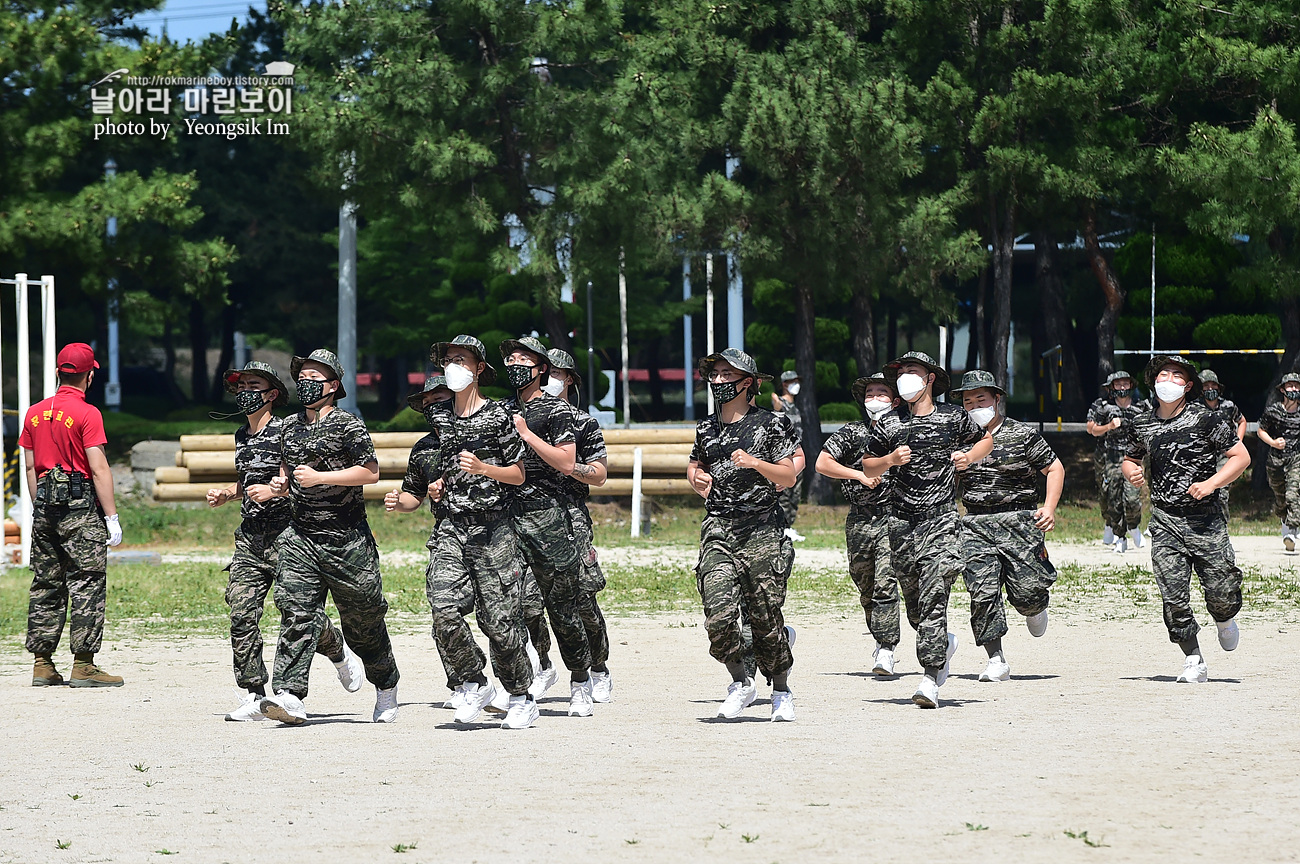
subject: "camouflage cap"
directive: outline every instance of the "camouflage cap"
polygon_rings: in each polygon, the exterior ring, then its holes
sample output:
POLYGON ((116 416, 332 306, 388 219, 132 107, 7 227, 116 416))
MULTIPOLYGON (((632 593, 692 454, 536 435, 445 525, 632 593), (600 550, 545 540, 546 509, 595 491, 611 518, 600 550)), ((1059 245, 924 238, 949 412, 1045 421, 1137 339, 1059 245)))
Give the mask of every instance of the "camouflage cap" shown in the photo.
POLYGON ((532 354, 539 358, 539 362, 549 364, 550 360, 547 348, 534 336, 525 336, 515 339, 508 339, 500 342, 499 349, 503 360, 516 351, 521 351, 532 354))
POLYGON ((795 380, 799 380, 800 377, 797 371, 793 370, 789 370, 782 372, 780 379, 783 383, 795 380))
POLYGON ((990 389, 1001 395, 1005 396, 1005 390, 998 385, 992 373, 978 369, 965 372, 960 385, 951 389, 951 394, 959 394, 967 391, 979 389, 990 389))
POLYGON ((1279 391, 1283 389, 1285 384, 1290 383, 1300 383, 1300 374, 1290 373, 1281 377, 1278 387, 1279 391))
POLYGON ((891 385, 896 387, 896 383, 900 367, 905 363, 916 363, 925 367, 936 376, 932 391, 932 396, 936 397, 949 391, 951 381, 949 373, 929 356, 923 352, 911 351, 892 361, 885 366, 884 374, 891 385))
POLYGON ((270 364, 259 361, 250 361, 241 369, 227 369, 223 375, 223 381, 225 392, 233 394, 237 392, 239 379, 242 374, 248 374, 255 375, 264 379, 279 393, 273 403, 273 407, 282 407, 288 403, 288 390, 276 371, 270 364))
POLYGON ((1206 369, 1201 371, 1199 377, 1203 385, 1206 384, 1213 384, 1222 386, 1217 374, 1212 370, 1206 369))
POLYGON ((760 373, 754 360, 750 355, 739 349, 733 348, 728 348, 701 358, 698 362, 697 367, 703 379, 707 382, 714 366, 719 361, 723 361, 740 371, 756 378, 759 382, 771 380, 772 376, 760 373))
POLYGON ((576 370, 576 365, 575 360, 572 355, 567 352, 560 349, 549 349, 547 353, 552 369, 564 370, 575 381, 578 386, 582 386, 583 379, 576 370))
POLYGON ((409 407, 418 412, 422 410, 424 395, 439 388, 446 388, 450 391, 445 376, 440 369, 427 377, 421 389, 407 396, 407 403, 409 407))
POLYGON ((430 361, 440 368, 445 368, 446 364, 444 358, 449 349, 453 347, 466 347, 482 362, 486 364, 484 371, 479 377, 479 385, 490 386, 496 382, 496 370, 486 359, 484 344, 477 338, 462 333, 449 342, 436 342, 431 345, 429 357, 430 361))
POLYGON ((851 385, 851 393, 855 402, 862 403, 865 399, 866 388, 873 384, 881 384, 890 390, 893 398, 899 398, 894 384, 887 380, 884 372, 878 372, 871 375, 857 378, 851 385))
POLYGON ((339 381, 339 388, 332 394, 336 400, 341 399, 347 395, 342 380, 344 371, 335 353, 325 349, 316 349, 305 357, 293 356, 290 367, 291 379, 297 380, 303 366, 309 361, 319 363, 329 368, 333 374, 333 380, 339 381))
POLYGON ((1122 370, 1117 370, 1108 375, 1106 380, 1104 386, 1110 388, 1115 381, 1125 379, 1133 380, 1133 376, 1122 370))
POLYGON ((1179 367, 1191 382, 1191 387, 1188 391, 1186 397, 1190 401, 1199 397, 1201 390, 1201 382, 1197 370, 1193 364, 1185 358, 1175 355, 1154 355, 1144 370, 1144 381, 1149 391, 1154 387, 1155 380, 1159 373, 1165 366, 1172 365, 1179 367))

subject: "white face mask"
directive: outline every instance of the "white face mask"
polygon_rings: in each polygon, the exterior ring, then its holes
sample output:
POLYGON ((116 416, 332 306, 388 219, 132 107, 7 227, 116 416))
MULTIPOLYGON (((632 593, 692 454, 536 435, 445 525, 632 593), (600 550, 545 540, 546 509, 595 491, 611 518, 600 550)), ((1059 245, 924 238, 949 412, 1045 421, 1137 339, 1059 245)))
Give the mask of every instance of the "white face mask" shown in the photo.
POLYGON ((892 401, 887 397, 883 397, 864 401, 864 407, 873 420, 879 419, 882 415, 890 409, 892 401))
POLYGON ((543 392, 552 397, 559 397, 563 392, 565 388, 565 381, 551 376, 542 387, 543 392))
POLYGON ((452 363, 447 365, 444 374, 447 380, 448 387, 454 392, 461 392, 467 388, 474 380, 474 374, 464 367, 458 364, 452 363))
POLYGON ((973 421, 981 427, 985 427, 993 420, 996 415, 996 407, 990 406, 971 410, 968 412, 973 421))
POLYGON ((800 391, 800 383, 792 383, 786 386, 786 392, 791 396, 797 396, 800 391))
POLYGON ((922 393, 926 386, 925 379, 921 376, 911 373, 905 373, 898 376, 896 384, 900 397, 909 402, 922 393))
POLYGON ((1161 402, 1168 403, 1174 403, 1185 396, 1186 390, 1184 385, 1180 385, 1172 381, 1157 382, 1154 387, 1157 397, 1161 402))

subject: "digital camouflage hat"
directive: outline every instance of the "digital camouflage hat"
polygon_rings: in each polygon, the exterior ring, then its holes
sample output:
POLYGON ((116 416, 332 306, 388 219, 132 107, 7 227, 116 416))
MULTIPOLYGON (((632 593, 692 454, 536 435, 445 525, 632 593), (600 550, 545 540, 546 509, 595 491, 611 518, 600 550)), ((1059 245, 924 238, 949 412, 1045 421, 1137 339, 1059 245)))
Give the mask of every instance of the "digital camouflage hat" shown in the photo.
POLYGON ((760 373, 754 360, 750 355, 736 348, 728 348, 702 358, 698 361, 697 367, 703 379, 707 382, 714 366, 719 361, 724 361, 739 371, 755 377, 759 382, 771 380, 772 376, 760 373))
POLYGON ((1203 385, 1208 384, 1222 385, 1217 375, 1213 370, 1206 369, 1201 371, 1199 377, 1203 385))
POLYGON ((274 389, 278 391, 277 396, 272 403, 274 407, 282 407, 288 403, 288 391, 275 369, 270 364, 259 361, 250 361, 241 369, 227 369, 223 375, 223 381, 225 392, 233 394, 237 392, 240 377, 244 374, 254 375, 263 379, 274 389))
POLYGON ((1133 376, 1122 370, 1117 370, 1108 375, 1106 380, 1104 386, 1110 389, 1115 381, 1125 379, 1133 380, 1133 376))
POLYGON ((780 376, 780 380, 783 382, 787 382, 795 380, 799 380, 800 377, 797 371, 793 370, 786 370, 780 376))
POLYGON ((896 387, 888 380, 883 372, 878 372, 871 375, 857 378, 851 385, 851 393, 855 402, 862 403, 865 399, 866 388, 873 384, 881 384, 890 390, 892 398, 898 398, 896 387))
POLYGON ((895 387, 900 367, 906 363, 916 363, 926 368, 935 375, 935 380, 932 390, 932 395, 936 397, 949 391, 951 380, 948 372, 928 355, 923 352, 910 351, 886 365, 884 373, 891 386, 895 387))
POLYGON ((516 351, 522 351, 536 356, 539 363, 549 364, 550 360, 547 348, 535 336, 525 336, 520 338, 503 340, 498 347, 503 360, 516 351))
POLYGON ((439 367, 445 369, 446 363, 444 359, 447 352, 453 347, 463 347, 468 349, 486 366, 479 378, 479 384, 483 386, 490 386, 496 382, 496 372, 494 368, 486 359, 483 343, 477 338, 462 333, 449 342, 435 342, 430 348, 429 360, 439 367))
POLYGON ((1281 378, 1277 389, 1281 390, 1285 389, 1285 384, 1292 383, 1300 384, 1300 374, 1290 373, 1281 378))
POLYGON ((576 365, 573 356, 567 352, 560 349, 553 348, 548 350, 547 354, 552 368, 563 370, 572 378, 577 386, 582 386, 583 380, 576 370, 576 365))
POLYGON ((998 385, 992 373, 984 370, 972 370, 964 373, 961 384, 951 390, 951 394, 960 394, 970 390, 983 389, 990 389, 1001 395, 1005 395, 1005 390, 998 385))
POLYGON ((1186 397, 1190 401, 1199 397, 1201 390, 1201 382, 1198 371, 1192 363, 1185 358, 1175 355, 1154 355, 1144 370, 1144 381, 1149 391, 1153 389, 1156 377, 1163 368, 1169 365, 1177 366, 1182 370, 1191 383, 1191 387, 1188 391, 1186 397))
POLYGON ((441 371, 437 371, 427 377, 421 389, 413 393, 407 397, 407 403, 410 408, 418 412, 422 410, 424 395, 439 388, 447 388, 450 393, 445 376, 441 371))
POLYGON ((333 374, 333 380, 340 381, 337 390, 332 394, 338 401, 347 395, 342 380, 344 371, 335 353, 324 349, 316 349, 305 357, 293 356, 290 367, 291 378, 296 381, 305 363, 309 361, 319 363, 329 368, 333 374))

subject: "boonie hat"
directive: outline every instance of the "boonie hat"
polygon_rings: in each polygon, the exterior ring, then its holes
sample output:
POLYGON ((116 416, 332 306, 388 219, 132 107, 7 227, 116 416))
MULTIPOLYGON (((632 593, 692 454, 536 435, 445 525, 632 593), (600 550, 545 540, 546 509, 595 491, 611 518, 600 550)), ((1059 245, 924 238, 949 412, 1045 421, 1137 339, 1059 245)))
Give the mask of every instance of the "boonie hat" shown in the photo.
POLYGON ((772 380, 772 376, 760 373, 754 360, 750 355, 736 348, 728 348, 702 358, 698 362, 697 367, 702 377, 707 381, 715 364, 719 361, 724 361, 739 371, 756 378, 759 382, 772 380))
POLYGON ((976 389, 990 389, 1001 395, 1005 396, 1005 390, 998 386, 992 373, 984 370, 972 370, 964 373, 961 384, 950 391, 953 395, 976 389))
POLYGON ((270 364, 260 361, 250 361, 241 369, 227 369, 223 375, 223 384, 226 392, 232 394, 237 393, 239 380, 242 374, 252 374, 264 379, 279 393, 273 403, 273 407, 282 407, 288 403, 288 392, 286 387, 276 371, 270 364))
POLYGON ((576 370, 575 360, 572 355, 567 352, 560 349, 553 348, 548 350, 547 355, 552 368, 563 370, 569 374, 575 381, 577 386, 582 386, 583 380, 576 370))
POLYGON ((1133 376, 1122 370, 1117 370, 1109 375, 1106 380, 1104 386, 1110 388, 1113 383, 1118 380, 1125 379, 1133 380, 1133 376))
POLYGON ((536 338, 529 335, 515 339, 508 339, 501 342, 499 348, 503 361, 512 353, 516 351, 523 351, 537 356, 542 363, 550 363, 548 351, 544 345, 536 338))
POLYGON ((1168 365, 1179 366, 1191 382, 1191 387, 1185 397, 1190 401, 1199 397, 1201 390, 1201 381, 1197 371, 1191 362, 1177 355, 1156 355, 1150 361, 1144 370, 1144 380, 1148 389, 1153 389, 1155 380, 1162 368, 1168 365))
POLYGON ((427 377, 421 389, 413 393, 407 397, 407 403, 410 408, 418 412, 422 411, 424 395, 441 387, 449 389, 445 375, 439 371, 427 377))
POLYGON ((489 386, 496 382, 496 372, 493 366, 486 360, 485 349, 482 342, 473 336, 461 334, 449 342, 436 342, 431 346, 429 358, 434 364, 441 368, 445 368, 446 364, 443 358, 451 347, 464 347, 469 349, 477 358, 481 362, 486 364, 485 368, 479 378, 480 385, 489 386))
POLYGON ((890 384, 896 388, 896 383, 900 367, 905 363, 916 363, 923 366, 936 376, 932 389, 932 396, 936 397, 949 391, 951 381, 949 373, 924 352, 910 351, 886 365, 884 373, 890 384))
POLYGON ((327 366, 332 372, 335 380, 339 380, 339 387, 333 395, 336 400, 341 399, 347 395, 342 380, 344 371, 335 353, 325 349, 316 349, 306 357, 293 356, 290 367, 291 378, 296 381, 305 363, 311 361, 327 366))
POLYGON ((857 378, 851 385, 851 393, 856 403, 862 403, 865 397, 866 388, 872 384, 882 384, 890 390, 893 398, 899 398, 894 384, 887 380, 884 372, 878 372, 871 375, 857 378))

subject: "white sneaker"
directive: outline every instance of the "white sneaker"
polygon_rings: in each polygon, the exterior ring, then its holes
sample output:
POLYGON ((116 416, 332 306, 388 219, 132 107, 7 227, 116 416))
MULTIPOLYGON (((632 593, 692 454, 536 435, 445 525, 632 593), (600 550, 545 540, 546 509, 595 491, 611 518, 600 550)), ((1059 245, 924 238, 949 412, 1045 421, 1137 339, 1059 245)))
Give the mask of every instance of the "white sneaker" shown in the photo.
POLYGON ((1115 553, 1124 554, 1127 550, 1127 539, 1124 537, 1117 537, 1113 545, 1113 549, 1115 553))
POLYGON ((1288 526, 1287 532, 1283 537, 1283 544, 1287 552, 1295 552, 1296 541, 1296 537, 1293 529, 1288 526))
POLYGON ((733 719, 754 702, 756 697, 756 687, 752 679, 747 679, 743 682, 734 681, 729 685, 728 694, 718 711, 716 716, 733 719))
POLYGON ((791 625, 786 624, 784 628, 790 648, 793 648, 797 637, 797 630, 791 625))
POLYGON ((593 712, 593 686, 589 677, 586 681, 579 682, 571 681, 571 696, 568 711, 568 716, 590 717, 593 712))
POLYGON ((1010 679, 1010 670, 1009 665, 1005 660, 1004 654, 1000 651, 993 656, 989 658, 986 668, 979 676, 978 681, 983 682, 1002 682, 1010 679))
POLYGON ((539 719, 540 713, 535 700, 526 695, 511 696, 509 700, 509 707, 505 719, 501 724, 501 728, 514 729, 525 729, 530 727, 539 719))
POLYGON ((958 644, 958 638, 954 633, 948 633, 948 645, 945 662, 935 680, 936 686, 942 686, 946 681, 949 675, 951 659, 953 658, 957 650, 958 644))
POLYGON ((454 718, 457 723, 470 723, 477 719, 485 706, 491 702, 495 695, 495 688, 490 681, 483 685, 472 683, 463 684, 464 702, 456 711, 454 718))
POLYGON ((1026 626, 1033 637, 1040 637, 1044 635, 1048 626, 1048 610, 1046 609, 1035 615, 1026 617, 1026 626))
POLYGON ((299 725, 305 722, 307 715, 303 702, 295 695, 286 691, 279 691, 274 696, 263 698, 260 703, 260 710, 267 717, 288 725, 299 725))
POLYGON ((912 700, 918 706, 924 708, 939 708, 939 686, 935 679, 925 674, 917 690, 913 695, 912 700))
POLYGON ((464 704, 464 685, 457 685, 451 692, 448 698, 443 704, 442 708, 455 710, 464 704))
POLYGON ((389 689, 376 689, 376 702, 373 715, 373 722, 380 723, 393 723, 396 719, 398 708, 397 689, 396 685, 389 689))
POLYGON ((334 664, 339 681, 347 692, 357 692, 365 680, 365 672, 363 663, 357 655, 349 648, 345 641, 344 646, 344 659, 334 664))
POLYGON ((535 700, 541 699, 547 692, 552 687, 558 682, 558 672, 553 664, 551 667, 541 671, 536 674, 533 681, 529 687, 528 692, 535 700))
POLYGON ((529 659, 534 678, 541 672, 540 658, 530 639, 525 640, 525 652, 529 659))
POLYGON ((791 527, 784 529, 784 535, 794 542, 804 541, 807 538, 791 527))
POLYGON ((1134 548, 1141 548, 1143 544, 1143 531, 1139 528, 1134 528, 1129 531, 1129 539, 1132 540, 1134 548))
POLYGON ((264 697, 256 693, 246 692, 242 696, 240 706, 225 715, 225 720, 235 722, 260 721, 268 719, 261 709, 261 703, 264 697))
POLYGON ((1115 539, 1113 529, 1111 526, 1107 525, 1104 530, 1102 542, 1103 544, 1108 546, 1113 545, 1115 539))
POLYGON ((503 687, 499 687, 494 685, 495 695, 488 704, 484 706, 484 710, 490 713, 504 715, 508 713, 511 694, 503 687))
POLYGON ((1219 643, 1222 649, 1229 652, 1234 650, 1238 647, 1240 633, 1237 623, 1234 618, 1224 622, 1216 622, 1217 633, 1219 643))
POLYGON ((1176 679, 1177 683, 1203 683, 1207 681, 1208 673, 1207 666, 1200 655, 1193 654, 1186 657, 1182 673, 1176 679))
POLYGON ((885 677, 894 675, 894 655, 892 650, 881 646, 875 653, 875 663, 872 671, 874 675, 885 677))
POLYGON ((609 703, 613 701, 612 689, 613 690, 611 673, 609 671, 603 672, 590 672, 592 687, 592 698, 595 703, 609 703))
POLYGON ((788 690, 784 691, 773 690, 771 696, 771 721, 776 722, 780 721, 791 722, 795 720, 794 702, 792 692, 788 690))

